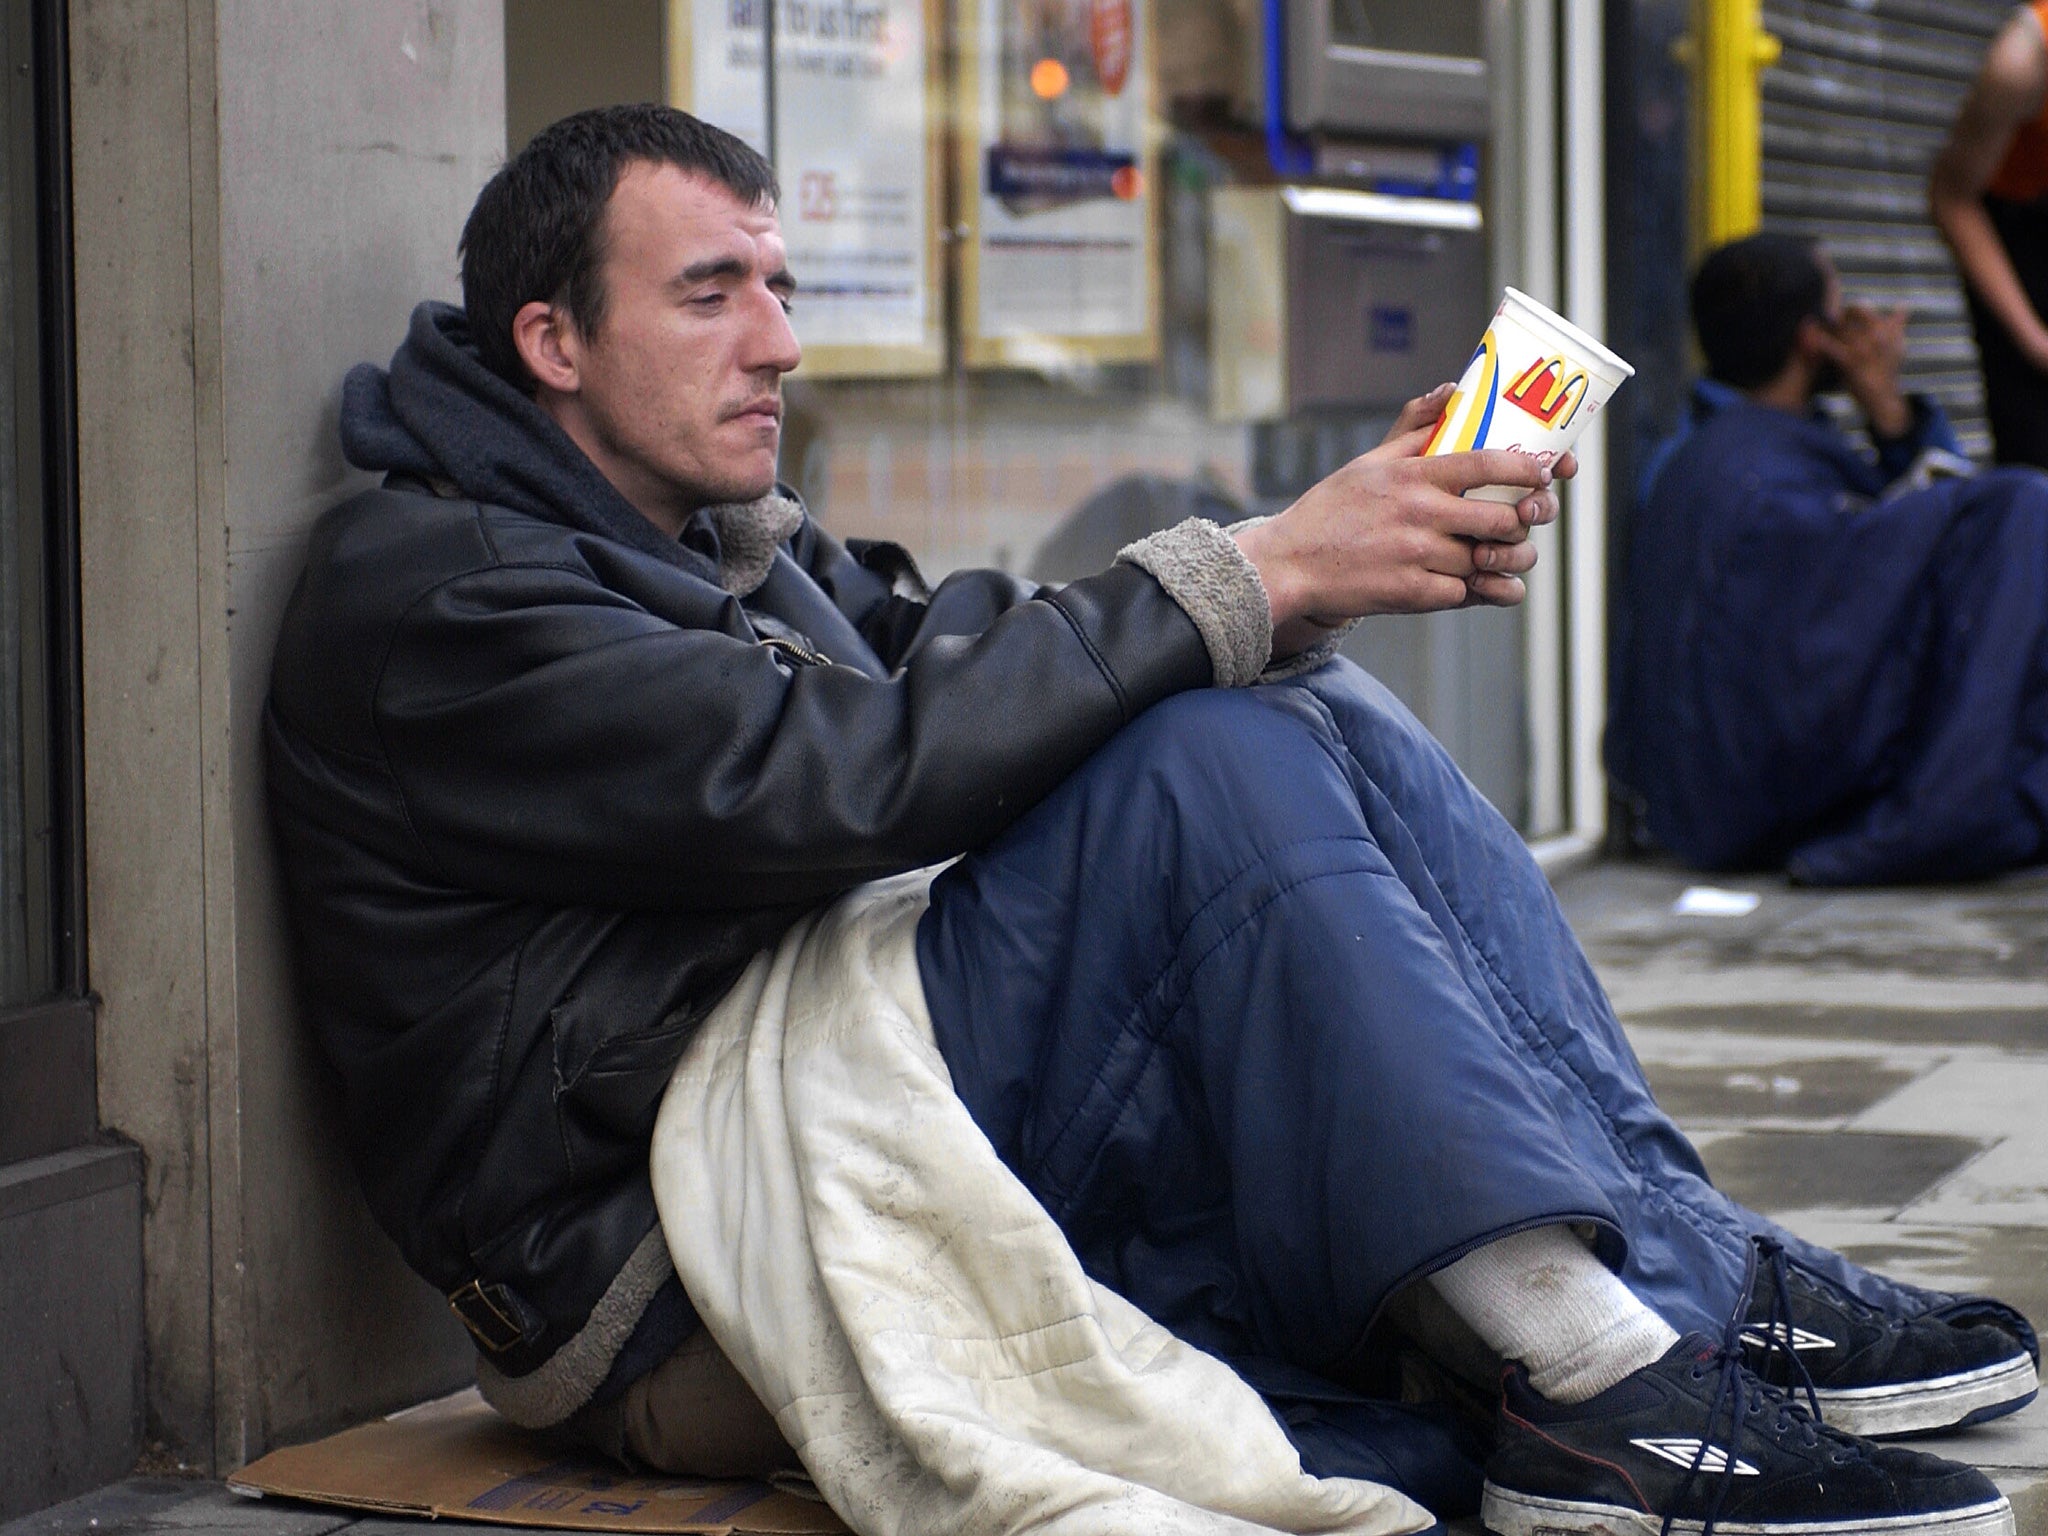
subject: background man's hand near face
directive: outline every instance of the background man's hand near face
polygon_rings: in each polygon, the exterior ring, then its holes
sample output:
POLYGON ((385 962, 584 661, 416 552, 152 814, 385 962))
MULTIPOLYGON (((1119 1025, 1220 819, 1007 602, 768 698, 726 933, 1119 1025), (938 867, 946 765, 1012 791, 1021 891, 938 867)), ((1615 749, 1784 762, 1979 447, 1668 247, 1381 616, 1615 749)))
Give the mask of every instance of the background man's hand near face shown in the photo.
POLYGON ((1911 408, 1899 386, 1906 345, 1907 312, 1903 306, 1883 311, 1861 304, 1844 304, 1838 320, 1821 334, 1820 348, 1840 372, 1843 385, 1866 414, 1876 435, 1891 438, 1903 435, 1912 425, 1911 408))
POLYGON ((1577 462, 1570 454, 1548 469, 1529 455, 1499 449, 1423 458, 1422 454, 1452 386, 1446 384, 1406 406, 1384 442, 1313 487, 1285 512, 1235 536, 1265 583, 1274 623, 1276 655, 1285 656, 1313 644, 1329 628, 1347 619, 1381 613, 1422 612, 1480 604, 1514 606, 1526 593, 1521 577, 1536 561, 1528 530, 1554 519, 1559 508, 1551 480, 1574 475, 1577 462), (1515 505, 1465 498, 1463 492, 1488 484, 1526 488, 1528 493, 1515 505))

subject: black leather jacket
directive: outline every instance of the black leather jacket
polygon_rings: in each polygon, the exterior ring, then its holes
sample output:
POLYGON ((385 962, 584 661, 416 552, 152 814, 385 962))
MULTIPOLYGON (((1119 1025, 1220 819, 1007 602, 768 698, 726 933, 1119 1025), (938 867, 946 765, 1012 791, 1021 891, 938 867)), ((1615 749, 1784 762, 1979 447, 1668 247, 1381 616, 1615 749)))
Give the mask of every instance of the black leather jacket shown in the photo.
MULTIPOLYGON (((290 895, 305 1012, 345 1083, 351 1152, 374 1213, 415 1268, 454 1299, 497 1379, 527 1378, 578 1338, 657 1226, 645 1159, 658 1098, 687 1039, 748 959, 805 910, 861 881, 938 861, 984 842, 1038 800, 1135 714, 1166 695, 1210 682, 1212 665, 1197 628, 1149 574, 1126 564, 1059 589, 1032 589, 996 572, 962 573, 928 593, 898 547, 837 543, 808 521, 779 549, 767 580, 743 602, 710 580, 716 533, 694 529, 698 559, 683 563, 592 529, 587 511, 510 507, 430 488, 401 463, 392 481, 333 510, 318 523, 279 638, 265 726, 272 808, 290 895)), ((525 1416, 545 1423, 586 1401, 646 1309, 641 1293, 534 1403, 525 1416)), ((551 454, 568 441, 533 428, 551 454)))

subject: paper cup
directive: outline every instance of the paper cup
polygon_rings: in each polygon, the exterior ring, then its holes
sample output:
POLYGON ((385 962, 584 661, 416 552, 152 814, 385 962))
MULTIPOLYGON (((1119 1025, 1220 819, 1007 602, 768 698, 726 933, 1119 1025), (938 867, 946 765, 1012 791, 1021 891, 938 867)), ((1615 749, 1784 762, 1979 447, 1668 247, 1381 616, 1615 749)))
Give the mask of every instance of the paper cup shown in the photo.
MULTIPOLYGON (((1450 400, 1425 452, 1427 456, 1494 447, 1530 453, 1546 465, 1566 452, 1634 368, 1586 332, 1510 286, 1450 400)), ((1465 493, 1470 497, 1514 503, 1530 493, 1528 487, 1482 486, 1465 493)))

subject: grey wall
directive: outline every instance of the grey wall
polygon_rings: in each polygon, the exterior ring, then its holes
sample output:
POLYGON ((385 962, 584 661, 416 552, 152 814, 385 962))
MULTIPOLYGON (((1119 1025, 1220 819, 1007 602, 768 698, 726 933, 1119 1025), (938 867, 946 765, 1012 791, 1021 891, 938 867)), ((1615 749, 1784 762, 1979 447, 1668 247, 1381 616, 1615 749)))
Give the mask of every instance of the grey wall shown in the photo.
POLYGON ((369 1218, 338 1155, 333 1093, 296 1022, 263 801, 258 719, 275 625, 313 517, 361 481, 341 462, 333 433, 340 377, 350 363, 389 355, 415 299, 455 293, 454 242, 470 199, 503 154, 503 24, 498 0, 71 0, 91 983, 103 999, 99 1041, 101 1120, 139 1143, 145 1160, 144 1273, 149 1433, 194 1466, 228 1469, 266 1448, 456 1385, 469 1370, 468 1345, 438 1296, 408 1274, 369 1218))

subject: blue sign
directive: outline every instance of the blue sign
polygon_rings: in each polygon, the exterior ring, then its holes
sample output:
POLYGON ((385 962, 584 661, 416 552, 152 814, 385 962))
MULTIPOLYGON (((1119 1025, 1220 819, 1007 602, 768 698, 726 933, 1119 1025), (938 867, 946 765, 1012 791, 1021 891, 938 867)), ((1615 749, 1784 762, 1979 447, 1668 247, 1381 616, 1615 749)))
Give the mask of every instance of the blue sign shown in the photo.
POLYGON ((1415 315, 1411 308, 1388 305, 1372 305, 1368 312, 1368 345, 1373 352, 1411 352, 1415 345, 1415 315))

